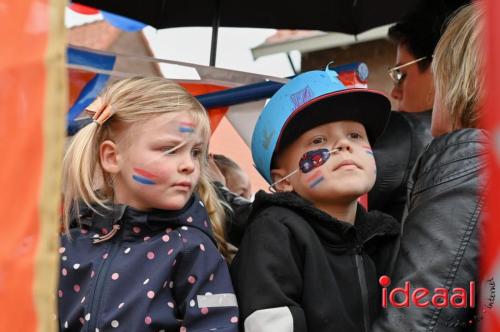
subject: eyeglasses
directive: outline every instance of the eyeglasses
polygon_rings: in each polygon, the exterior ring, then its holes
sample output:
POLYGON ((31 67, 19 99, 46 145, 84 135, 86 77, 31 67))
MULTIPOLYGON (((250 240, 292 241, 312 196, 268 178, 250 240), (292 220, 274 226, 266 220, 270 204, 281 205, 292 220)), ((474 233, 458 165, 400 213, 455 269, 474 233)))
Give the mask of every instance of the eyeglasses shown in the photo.
POLYGON ((406 67, 424 60, 428 58, 428 56, 426 56, 406 63, 389 69, 388 73, 391 79, 395 86, 399 86, 406 76, 406 73, 404 73, 399 69, 406 67))

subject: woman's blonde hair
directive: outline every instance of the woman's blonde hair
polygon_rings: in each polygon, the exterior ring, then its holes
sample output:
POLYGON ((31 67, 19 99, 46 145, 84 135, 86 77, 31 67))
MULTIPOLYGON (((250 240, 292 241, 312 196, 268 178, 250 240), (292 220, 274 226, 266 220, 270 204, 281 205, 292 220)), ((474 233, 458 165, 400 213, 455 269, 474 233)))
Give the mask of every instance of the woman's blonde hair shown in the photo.
POLYGON ((70 219, 79 216, 79 204, 83 203, 94 210, 97 205, 108 209, 113 202, 114 192, 110 175, 105 172, 101 166, 99 155, 99 148, 101 143, 108 139, 122 140, 127 138, 127 128, 134 124, 139 124, 152 117, 171 112, 188 112, 196 123, 205 142, 200 169, 200 180, 197 187, 198 193, 204 204, 209 215, 216 240, 220 251, 227 257, 228 252, 227 245, 224 239, 224 209, 207 174, 208 162, 207 158, 208 144, 210 136, 210 125, 208 117, 204 108, 192 95, 179 85, 169 80, 157 77, 133 77, 115 83, 106 89, 101 96, 103 104, 111 106, 114 114, 101 125, 95 122, 91 123, 80 130, 73 138, 66 152, 63 163, 64 203, 63 221, 65 229, 69 230, 70 219))
POLYGON ((482 39, 484 11, 480 3, 476 2, 460 8, 450 20, 443 34, 436 47, 432 67, 435 81, 436 97, 447 112, 451 121, 452 130, 463 128, 473 128, 479 125, 480 111, 484 98, 484 70, 485 66, 482 48, 482 39))

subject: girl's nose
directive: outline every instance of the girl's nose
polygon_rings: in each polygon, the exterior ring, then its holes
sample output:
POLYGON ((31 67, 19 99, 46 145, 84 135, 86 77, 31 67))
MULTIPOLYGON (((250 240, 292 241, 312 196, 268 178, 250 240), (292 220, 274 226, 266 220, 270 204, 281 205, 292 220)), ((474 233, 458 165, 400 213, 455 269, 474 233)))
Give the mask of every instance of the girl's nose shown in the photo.
POLYGON ((186 155, 185 153, 179 163, 179 170, 181 173, 185 173, 189 174, 193 172, 195 168, 195 161, 193 157, 188 153, 186 155))

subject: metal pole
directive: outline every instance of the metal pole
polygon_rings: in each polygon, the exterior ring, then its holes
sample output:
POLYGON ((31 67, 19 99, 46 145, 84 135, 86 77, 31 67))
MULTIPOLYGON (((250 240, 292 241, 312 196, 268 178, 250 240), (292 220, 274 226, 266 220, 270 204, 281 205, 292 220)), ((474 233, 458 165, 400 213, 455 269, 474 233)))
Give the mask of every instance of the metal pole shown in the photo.
POLYGON ((216 59, 217 46, 218 34, 218 30, 220 23, 220 19, 221 1, 219 0, 215 0, 215 14, 213 19, 212 32, 211 48, 210 55, 210 61, 209 65, 215 67, 216 59))

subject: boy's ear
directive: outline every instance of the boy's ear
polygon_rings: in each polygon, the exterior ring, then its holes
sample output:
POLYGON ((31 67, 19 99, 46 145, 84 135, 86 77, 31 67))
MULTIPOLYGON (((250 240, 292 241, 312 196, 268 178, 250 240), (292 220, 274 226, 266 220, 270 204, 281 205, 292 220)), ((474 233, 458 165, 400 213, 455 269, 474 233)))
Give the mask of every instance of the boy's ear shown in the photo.
POLYGON ((120 171, 119 158, 117 149, 117 145, 111 140, 106 140, 101 143, 99 150, 100 159, 102 167, 106 172, 114 174, 118 173, 120 171))
MULTIPOLYGON (((289 192, 293 191, 293 188, 288 178, 284 180, 279 182, 275 184, 275 188, 277 192, 289 192)), ((277 168, 279 169, 272 169, 271 172, 271 178, 273 182, 274 183, 282 179, 289 174, 287 172, 286 170, 282 168, 277 168)))

